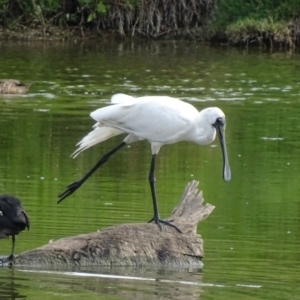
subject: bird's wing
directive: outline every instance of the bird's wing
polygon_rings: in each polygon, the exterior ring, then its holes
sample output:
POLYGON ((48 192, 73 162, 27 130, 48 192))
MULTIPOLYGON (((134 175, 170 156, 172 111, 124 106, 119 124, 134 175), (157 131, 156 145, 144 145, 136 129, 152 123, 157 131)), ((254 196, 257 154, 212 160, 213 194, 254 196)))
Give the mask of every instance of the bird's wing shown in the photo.
POLYGON ((116 94, 114 94, 111 98, 111 103, 114 104, 121 104, 123 106, 129 106, 133 104, 135 99, 133 96, 128 95, 120 93, 116 94))
POLYGON ((116 128, 103 126, 98 121, 93 127, 94 129, 87 135, 77 143, 78 148, 70 155, 74 158, 78 155, 85 150, 112 137, 123 133, 124 132, 116 128))
POLYGON ((19 199, 16 197, 8 195, 1 195, 0 198, 0 211, 1 209, 0 226, 2 218, 8 224, 7 222, 11 222, 9 223, 12 224, 12 228, 13 228, 13 224, 22 224, 29 229, 30 225, 29 217, 28 216, 24 210, 21 204, 19 199))
POLYGON ((142 139, 166 143, 170 143, 185 139, 183 136, 193 123, 198 112, 193 106, 189 104, 174 98, 162 96, 147 96, 143 97, 130 99, 130 105, 124 105, 125 102, 101 108, 91 113, 91 117, 104 126, 116 128, 123 131, 136 136, 142 139))
POLYGON ((30 229, 30 221, 28 216, 26 212, 23 210, 22 213, 25 219, 25 223, 28 230, 30 229))
POLYGON ((14 223, 24 224, 24 228, 27 227, 28 231, 30 226, 30 221, 28 216, 22 207, 21 206, 16 208, 13 215, 12 213, 10 217, 13 222, 14 223))

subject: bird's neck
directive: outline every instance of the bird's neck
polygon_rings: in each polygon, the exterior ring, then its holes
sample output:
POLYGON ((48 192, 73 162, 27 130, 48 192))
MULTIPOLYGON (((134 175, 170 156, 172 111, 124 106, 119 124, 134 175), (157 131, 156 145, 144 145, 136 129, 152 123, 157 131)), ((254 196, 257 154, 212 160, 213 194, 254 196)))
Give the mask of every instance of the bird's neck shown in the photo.
POLYGON ((193 141, 198 144, 201 145, 207 145, 213 142, 216 136, 216 131, 214 127, 201 117, 200 113, 196 124, 196 129, 193 134, 193 141))

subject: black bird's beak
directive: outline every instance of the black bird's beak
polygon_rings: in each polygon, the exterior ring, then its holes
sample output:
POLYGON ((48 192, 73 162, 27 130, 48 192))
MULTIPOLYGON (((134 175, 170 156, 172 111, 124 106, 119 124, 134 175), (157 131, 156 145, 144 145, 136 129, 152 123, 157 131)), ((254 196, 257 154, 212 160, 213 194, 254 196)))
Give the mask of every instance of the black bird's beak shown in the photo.
POLYGON ((217 120, 213 125, 215 128, 217 132, 220 142, 222 151, 223 161, 223 178, 225 182, 227 182, 231 180, 231 172, 228 159, 226 146, 225 137, 225 124, 219 119, 217 119, 217 120))

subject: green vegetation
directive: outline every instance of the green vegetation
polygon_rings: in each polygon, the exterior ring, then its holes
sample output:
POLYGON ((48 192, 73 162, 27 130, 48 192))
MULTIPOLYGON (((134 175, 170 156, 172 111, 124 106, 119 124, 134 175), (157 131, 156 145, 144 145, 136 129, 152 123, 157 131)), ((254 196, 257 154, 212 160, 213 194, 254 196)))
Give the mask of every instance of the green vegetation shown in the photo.
POLYGON ((215 35, 225 34, 230 43, 237 44, 244 44, 248 45, 252 43, 271 47, 276 46, 285 46, 292 47, 298 43, 300 32, 298 17, 300 13, 300 1, 294 0, 269 0, 265 1, 261 0, 219 0, 217 4, 213 26, 213 30, 215 35))
MULTIPOLYGON (((12 0, 0 0, 0 24, 6 27, 11 28, 17 25, 35 26, 39 24, 44 26, 49 24, 62 26, 75 25, 85 25, 97 19, 100 14, 104 14, 110 6, 109 1, 97 0, 79 0, 75 1, 61 0, 12 0)), ((136 0, 127 0, 123 1, 116 1, 120 3, 123 2, 124 5, 132 5, 136 4, 136 0)))
POLYGON ((300 34, 300 0, 294 0, 217 0, 74 0, 0 0, 0 37, 5 37, 5 31, 9 30, 9 37, 14 32, 21 33, 19 37, 24 39, 39 38, 55 38, 64 39, 70 35, 93 36, 107 32, 111 35, 122 36, 142 36, 158 38, 172 38, 180 37, 209 39, 228 42, 232 44, 243 44, 248 45, 253 44, 270 47, 284 46, 289 48, 299 44, 300 34))
POLYGON ((41 28, 48 35, 53 33, 51 31, 53 26, 60 30, 68 29, 70 31, 78 29, 83 34, 88 31, 93 33, 97 32, 104 31, 121 36, 132 36, 136 34, 144 36, 157 37, 169 35, 172 36, 201 36, 204 26, 211 17, 212 11, 215 5, 214 0, 168 0, 164 1, 144 0, 79 0, 75 1, 65 0, 0 0, 0 26, 10 29, 17 29, 18 27, 41 28))
POLYGON ((300 1, 296 0, 220 0, 217 2, 217 6, 215 18, 215 25, 219 27, 226 26, 229 24, 238 22, 242 20, 248 19, 259 20, 271 18, 275 21, 289 20, 293 17, 297 17, 300 12, 300 1))
POLYGON ((250 43, 254 43, 258 44, 262 46, 268 46, 272 49, 274 45, 293 47, 294 45, 291 29, 289 27, 288 22, 282 21, 274 22, 272 18, 266 19, 256 20, 247 18, 247 19, 238 21, 227 26, 225 33, 228 37, 229 41, 234 44, 245 43, 248 47, 250 43))

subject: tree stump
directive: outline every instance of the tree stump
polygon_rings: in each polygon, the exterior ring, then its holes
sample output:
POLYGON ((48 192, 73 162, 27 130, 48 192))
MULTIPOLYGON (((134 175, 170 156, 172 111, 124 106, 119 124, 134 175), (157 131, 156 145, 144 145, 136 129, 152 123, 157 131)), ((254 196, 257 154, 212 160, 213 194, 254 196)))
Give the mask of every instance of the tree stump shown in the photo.
POLYGON ((16 257, 15 264, 20 265, 43 266, 55 265, 66 266, 96 265, 133 266, 161 266, 161 265, 173 267, 201 267, 203 254, 203 241, 200 235, 196 233, 198 223, 206 218, 212 211, 215 207, 207 203, 204 206, 203 201, 202 192, 197 192, 198 181, 192 181, 186 187, 178 205, 173 211, 168 220, 172 220, 175 225, 182 230, 182 233, 177 232, 173 227, 163 225, 161 231, 156 224, 148 223, 124 224, 111 227, 105 228, 97 232, 63 238, 35 249, 28 251, 22 253, 16 257))

